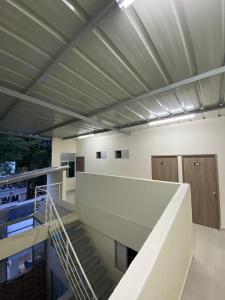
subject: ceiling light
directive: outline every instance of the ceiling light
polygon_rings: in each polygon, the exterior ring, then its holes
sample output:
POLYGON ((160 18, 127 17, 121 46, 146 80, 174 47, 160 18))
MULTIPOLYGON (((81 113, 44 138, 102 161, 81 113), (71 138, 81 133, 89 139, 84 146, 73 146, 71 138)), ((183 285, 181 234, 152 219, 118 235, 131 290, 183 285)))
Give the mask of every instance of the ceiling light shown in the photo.
POLYGON ((128 6, 132 4, 133 1, 134 3, 134 0, 116 0, 116 1, 118 5, 122 10, 127 8, 128 6))
POLYGON ((62 0, 65 5, 73 11, 75 11, 75 9, 73 5, 68 1, 66 0, 62 0))
POLYGON ((193 110, 194 108, 194 106, 192 105, 186 106, 186 109, 189 110, 193 110))
POLYGON ((149 123, 150 126, 158 125, 162 124, 171 123, 173 122, 185 120, 194 118, 195 116, 195 114, 187 114, 189 115, 184 115, 176 117, 163 119, 162 120, 158 120, 150 122, 149 123))
POLYGON ((158 112, 157 115, 160 116, 164 116, 168 115, 168 112, 158 112))
POLYGON ((93 134, 86 134, 88 135, 83 135, 76 137, 79 139, 87 138, 95 135, 93 134))
POLYGON ((172 109, 171 112, 173 114, 179 113, 183 111, 182 108, 178 108, 176 109, 172 109))

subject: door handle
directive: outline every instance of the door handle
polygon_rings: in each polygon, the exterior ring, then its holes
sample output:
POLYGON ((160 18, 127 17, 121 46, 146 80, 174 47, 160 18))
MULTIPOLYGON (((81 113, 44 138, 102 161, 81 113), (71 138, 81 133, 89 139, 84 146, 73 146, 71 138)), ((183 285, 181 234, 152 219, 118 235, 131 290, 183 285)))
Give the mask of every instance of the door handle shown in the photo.
POLYGON ((214 190, 213 195, 216 196, 216 192, 214 190))

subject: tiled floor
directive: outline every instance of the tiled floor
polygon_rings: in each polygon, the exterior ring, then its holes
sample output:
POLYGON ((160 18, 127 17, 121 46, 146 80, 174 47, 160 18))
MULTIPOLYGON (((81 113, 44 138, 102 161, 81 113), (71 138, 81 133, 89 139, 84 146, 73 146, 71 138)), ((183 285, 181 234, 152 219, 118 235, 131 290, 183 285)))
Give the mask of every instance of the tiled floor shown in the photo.
POLYGON ((183 300, 225 300, 225 231, 223 230, 220 231, 206 227, 198 225, 194 225, 195 249, 195 255, 192 263, 182 299, 183 300))

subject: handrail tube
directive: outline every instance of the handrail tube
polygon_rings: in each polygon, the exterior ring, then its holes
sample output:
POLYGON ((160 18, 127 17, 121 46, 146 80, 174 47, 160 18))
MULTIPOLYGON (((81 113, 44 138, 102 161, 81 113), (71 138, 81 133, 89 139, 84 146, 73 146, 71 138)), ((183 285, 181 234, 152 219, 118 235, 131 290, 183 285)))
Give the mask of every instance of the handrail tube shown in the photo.
MULTIPOLYGON (((61 183, 55 183, 47 186, 36 187, 35 200, 35 209, 36 213, 43 217, 42 212, 46 212, 44 217, 46 224, 49 220, 49 230, 51 235, 54 242, 57 247, 56 251, 57 251, 65 272, 67 275, 71 285, 73 289, 74 294, 80 293, 79 298, 81 296, 90 299, 98 300, 92 288, 84 271, 77 255, 68 236, 57 210, 50 191, 48 190, 48 186, 59 186, 58 192, 59 194, 61 183), (45 202, 37 203, 37 196, 38 192, 40 194, 45 193, 45 202), (67 246, 67 249, 64 244, 64 242, 67 246), (65 260, 64 256, 68 258, 65 260), (53 235, 55 231, 56 235, 53 235), (75 280, 75 283, 72 281, 75 280)), ((59 205, 60 203, 60 194, 58 198, 59 205)), ((54 190, 53 193, 58 191, 54 190)))
MULTIPOLYGON (((73 272, 72 275, 74 275, 76 281, 78 282, 78 281, 82 282, 82 279, 80 277, 76 267, 72 258, 69 252, 68 254, 72 262, 73 266, 70 266, 72 271, 74 271, 74 268, 76 273, 77 273, 78 279, 77 279, 75 274, 73 272)), ((58 242, 59 242, 62 248, 63 255, 64 254, 66 257, 66 253, 63 249, 64 248, 66 247, 61 243, 60 239, 58 242)), ((61 235, 62 239, 63 240, 64 240, 62 236, 61 231, 59 229, 55 229, 56 231, 58 230, 58 233, 61 235)), ((54 220, 51 221, 51 226, 54 226, 56 228, 55 226, 53 222, 57 222, 54 220)), ((54 236, 55 241, 57 241, 57 240, 54 236)), ((81 287, 79 284, 79 288, 81 289, 81 287)), ((85 291, 85 287, 83 285, 83 287, 85 291)), ((67 275, 66 269, 65 272, 67 275)), ((82 293, 82 290, 81 291, 82 293)))
MULTIPOLYGON (((65 255, 65 251, 64 250, 65 246, 61 243, 61 240, 56 240, 58 239, 54 236, 56 235, 52 235, 52 239, 54 239, 57 246, 59 245, 62 248, 57 248, 56 250, 57 252, 57 249, 59 249, 61 253, 61 254, 63 254, 65 255)), ((67 273, 65 267, 64 269, 65 273, 69 275, 70 275, 71 278, 73 274, 75 278, 74 278, 76 281, 77 282, 79 281, 76 277, 74 273, 72 273, 72 275, 69 273, 67 273)), ((62 256, 62 258, 64 261, 65 263, 65 260, 63 256, 63 255, 62 256)), ((75 271, 78 273, 76 269, 75 271)), ((56 225, 51 225, 54 226, 56 225)), ((71 269, 73 270, 72 267, 71 269)), ((79 276, 78 277, 80 280, 79 276)), ((60 234, 60 231, 59 232, 60 234)), ((71 259, 72 261, 72 258, 71 259)), ((79 287, 80 289, 80 286, 79 287)), ((82 293, 82 290, 81 291, 82 293)))
MULTIPOLYGON (((69 266, 71 270, 70 272, 67 272, 66 268, 64 266, 63 264, 63 266, 64 270, 67 275, 71 277, 72 281, 74 276, 74 278, 80 290, 80 293, 85 297, 83 294, 82 288, 78 282, 82 280, 79 278, 79 275, 76 269, 75 270, 75 272, 76 272, 79 279, 77 279, 75 274, 71 271, 74 271, 72 266, 69 266)), ((52 237, 55 241, 56 245, 61 247, 61 249, 57 247, 56 252, 58 248, 59 249, 60 249, 61 254, 63 254, 64 254, 65 257, 66 255, 66 254, 63 247, 65 246, 61 243, 61 241, 56 239, 54 235, 52 237)), ((66 263, 65 259, 62 255, 62 259, 63 259, 65 266, 66 264, 66 263)), ((71 260, 73 263, 72 257, 71 260)), ((77 267, 74 266, 75 269, 77 267)), ((76 289, 76 284, 75 287, 76 289)))
MULTIPOLYGON (((53 183, 45 185, 42 185, 35 188, 39 189, 43 189, 42 188, 51 186, 55 185, 59 185, 63 184, 63 182, 59 182, 57 183, 53 183)), ((46 191, 46 190, 45 189, 45 191, 46 191)))
MULTIPOLYGON (((69 273, 67 279, 68 280, 74 294, 75 296, 79 295, 77 296, 81 299, 78 291, 75 290, 76 286, 77 285, 74 285, 72 277, 69 273)), ((62 251, 57 250, 59 251, 56 250, 59 257, 59 258, 65 272, 64 260, 62 256, 63 255, 58 254, 62 251)))
POLYGON ((50 195, 48 191, 46 191, 46 193, 50 199, 51 200, 51 204, 54 210, 58 220, 61 226, 64 233, 72 251, 80 269, 89 288, 93 295, 95 300, 98 300, 92 288, 84 271, 79 260, 75 251, 65 230, 64 226, 58 213, 56 209, 53 201, 52 200, 50 195))
MULTIPOLYGON (((65 266, 64 268, 65 263, 62 253, 62 251, 58 248, 57 247, 56 251, 61 253, 61 255, 62 256, 58 255, 60 259, 62 265, 65 272, 66 274, 65 266)), ((70 274, 67 275, 72 278, 67 278, 70 283, 71 286, 73 290, 74 289, 74 285, 76 290, 77 288, 76 289, 76 285, 73 284, 73 282, 72 275, 70 274)), ((79 292, 77 291, 76 292, 78 295, 81 300, 79 292)), ((53 240, 56 238, 52 237, 53 240)), ((57 244, 56 240, 55 243, 57 244)))
MULTIPOLYGON (((76 281, 79 282, 79 280, 82 284, 82 280, 79 275, 79 272, 78 272, 73 260, 69 252, 69 257, 71 261, 73 266, 70 266, 71 270, 74 271, 74 268, 76 273, 77 273, 78 279, 77 279, 75 274, 73 273, 71 274, 74 275, 76 281)), ((59 241, 62 246, 63 251, 62 249, 63 252, 65 253, 63 253, 66 257, 66 252, 64 250, 65 246, 62 244, 60 240, 59 241)), ((63 242, 64 240, 61 233, 62 232, 58 229, 55 229, 56 231, 58 230, 58 232, 62 238, 63 242)), ((81 293, 82 291, 81 287, 79 284, 79 288, 81 289, 81 293)), ((86 292, 84 285, 83 287, 84 291, 86 292)), ((52 220, 52 222, 57 222, 54 220, 52 220)), ((58 240, 56 239, 55 239, 56 241, 58 240)), ((54 224, 53 226, 55 226, 54 224)), ((89 295, 88 296, 89 298, 89 295)))

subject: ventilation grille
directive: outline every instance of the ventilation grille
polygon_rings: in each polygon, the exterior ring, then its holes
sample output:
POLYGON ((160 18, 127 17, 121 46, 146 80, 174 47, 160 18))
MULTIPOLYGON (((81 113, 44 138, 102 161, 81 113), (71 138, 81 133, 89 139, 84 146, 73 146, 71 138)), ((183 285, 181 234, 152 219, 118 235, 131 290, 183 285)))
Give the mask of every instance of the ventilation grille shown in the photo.
POLYGON ((129 159, 129 150, 116 150, 115 153, 115 158, 120 159, 129 159))
POLYGON ((115 242, 115 264, 118 269, 123 272, 126 272, 128 264, 127 255, 127 247, 122 244, 118 242, 115 242))
POLYGON ((106 159, 107 157, 107 152, 105 151, 99 151, 97 152, 96 153, 96 159, 106 159))

